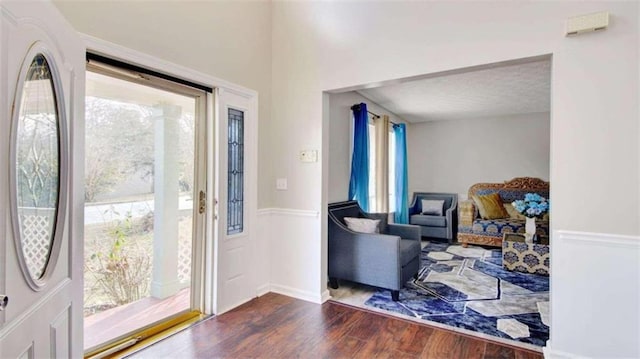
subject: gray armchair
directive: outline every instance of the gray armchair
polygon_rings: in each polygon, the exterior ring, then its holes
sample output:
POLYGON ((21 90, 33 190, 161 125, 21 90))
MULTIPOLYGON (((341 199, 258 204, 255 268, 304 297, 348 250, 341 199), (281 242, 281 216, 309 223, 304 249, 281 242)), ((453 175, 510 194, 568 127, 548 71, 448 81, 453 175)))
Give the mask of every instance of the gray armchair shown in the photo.
POLYGON ((393 301, 399 300, 399 291, 410 278, 416 276, 420 266, 421 239, 419 226, 387 223, 387 214, 369 214, 362 211, 356 201, 346 201, 328 205, 328 272, 331 288, 338 289, 338 279, 346 280, 366 284, 391 290, 393 301), (344 222, 345 217, 380 219, 379 229, 381 233, 362 233, 351 231, 344 222))
POLYGON ((458 216, 457 215, 457 194, 442 193, 414 192, 413 199, 409 209, 409 223, 420 226, 422 236, 447 239, 449 243, 452 243, 456 236, 458 226, 457 225, 458 216), (422 199, 429 200, 444 200, 442 216, 437 215, 423 214, 422 203, 422 199))

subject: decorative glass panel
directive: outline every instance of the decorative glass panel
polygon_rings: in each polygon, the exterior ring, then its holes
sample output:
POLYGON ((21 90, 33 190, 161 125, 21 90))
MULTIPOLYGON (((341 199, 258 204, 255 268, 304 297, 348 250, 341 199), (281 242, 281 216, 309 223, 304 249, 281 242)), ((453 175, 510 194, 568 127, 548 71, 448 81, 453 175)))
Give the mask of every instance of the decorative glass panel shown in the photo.
POLYGON ((230 108, 228 111, 228 197, 227 220, 227 234, 236 234, 243 232, 243 220, 244 164, 244 112, 230 108))
POLYGON ((54 238, 56 217, 59 198, 60 176, 60 135, 59 122, 54 85, 49 65, 43 54, 37 54, 31 62, 23 85, 17 123, 15 157, 15 172, 17 216, 23 259, 30 276, 34 280, 42 279, 50 257, 54 238))

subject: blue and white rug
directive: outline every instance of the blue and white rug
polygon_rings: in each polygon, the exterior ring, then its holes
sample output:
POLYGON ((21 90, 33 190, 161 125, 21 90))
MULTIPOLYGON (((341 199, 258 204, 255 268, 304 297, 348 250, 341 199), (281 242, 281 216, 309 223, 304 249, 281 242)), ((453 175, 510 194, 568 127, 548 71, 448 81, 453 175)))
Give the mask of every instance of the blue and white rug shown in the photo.
POLYGON ((542 347, 549 338, 549 277, 532 274, 513 272, 503 269, 501 249, 486 249, 478 247, 451 245, 444 243, 430 242, 421 252, 421 269, 417 280, 409 282, 400 293, 400 301, 393 302, 389 290, 378 290, 364 305, 437 323, 542 347))

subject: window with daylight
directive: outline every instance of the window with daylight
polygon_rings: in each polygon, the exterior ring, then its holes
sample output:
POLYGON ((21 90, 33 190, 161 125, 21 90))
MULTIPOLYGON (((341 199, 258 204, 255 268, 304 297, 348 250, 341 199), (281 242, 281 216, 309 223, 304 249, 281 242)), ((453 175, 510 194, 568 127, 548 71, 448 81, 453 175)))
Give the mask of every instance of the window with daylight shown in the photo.
POLYGON ((381 143, 376 132, 380 129, 375 124, 376 119, 370 117, 368 127, 369 149, 369 212, 374 212, 387 211, 391 213, 395 212, 395 138, 392 126, 389 126, 388 143, 381 143), (377 208, 377 190, 378 184, 376 179, 378 171, 385 171, 377 168, 377 157, 378 147, 383 149, 387 145, 388 167, 388 209, 377 208))
POLYGON ((388 156, 389 160, 388 165, 388 180, 389 202, 389 206, 388 210, 390 214, 396 211, 395 181, 395 177, 396 151, 395 135, 393 130, 393 126, 391 126, 389 135, 388 156))
POLYGON ((227 220, 227 234, 237 234, 243 232, 244 194, 244 112, 239 110, 229 108, 228 113, 228 197, 227 220))
POLYGON ((374 123, 372 119, 369 119, 368 126, 369 154, 369 183, 368 187, 369 197, 369 212, 375 213, 377 209, 376 204, 376 138, 376 128, 374 123))

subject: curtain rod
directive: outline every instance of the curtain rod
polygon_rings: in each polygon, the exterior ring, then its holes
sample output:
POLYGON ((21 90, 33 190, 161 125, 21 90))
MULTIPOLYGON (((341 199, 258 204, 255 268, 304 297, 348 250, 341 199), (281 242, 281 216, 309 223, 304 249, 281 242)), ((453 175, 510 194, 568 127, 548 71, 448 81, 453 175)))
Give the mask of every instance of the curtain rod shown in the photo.
MULTIPOLYGON (((380 118, 381 116, 376 114, 372 112, 367 110, 367 112, 373 116, 374 116, 374 119, 380 118)), ((351 108, 352 111, 360 108, 360 104, 354 104, 351 108)), ((388 121, 394 126, 398 126, 398 124, 392 121, 388 121)))

